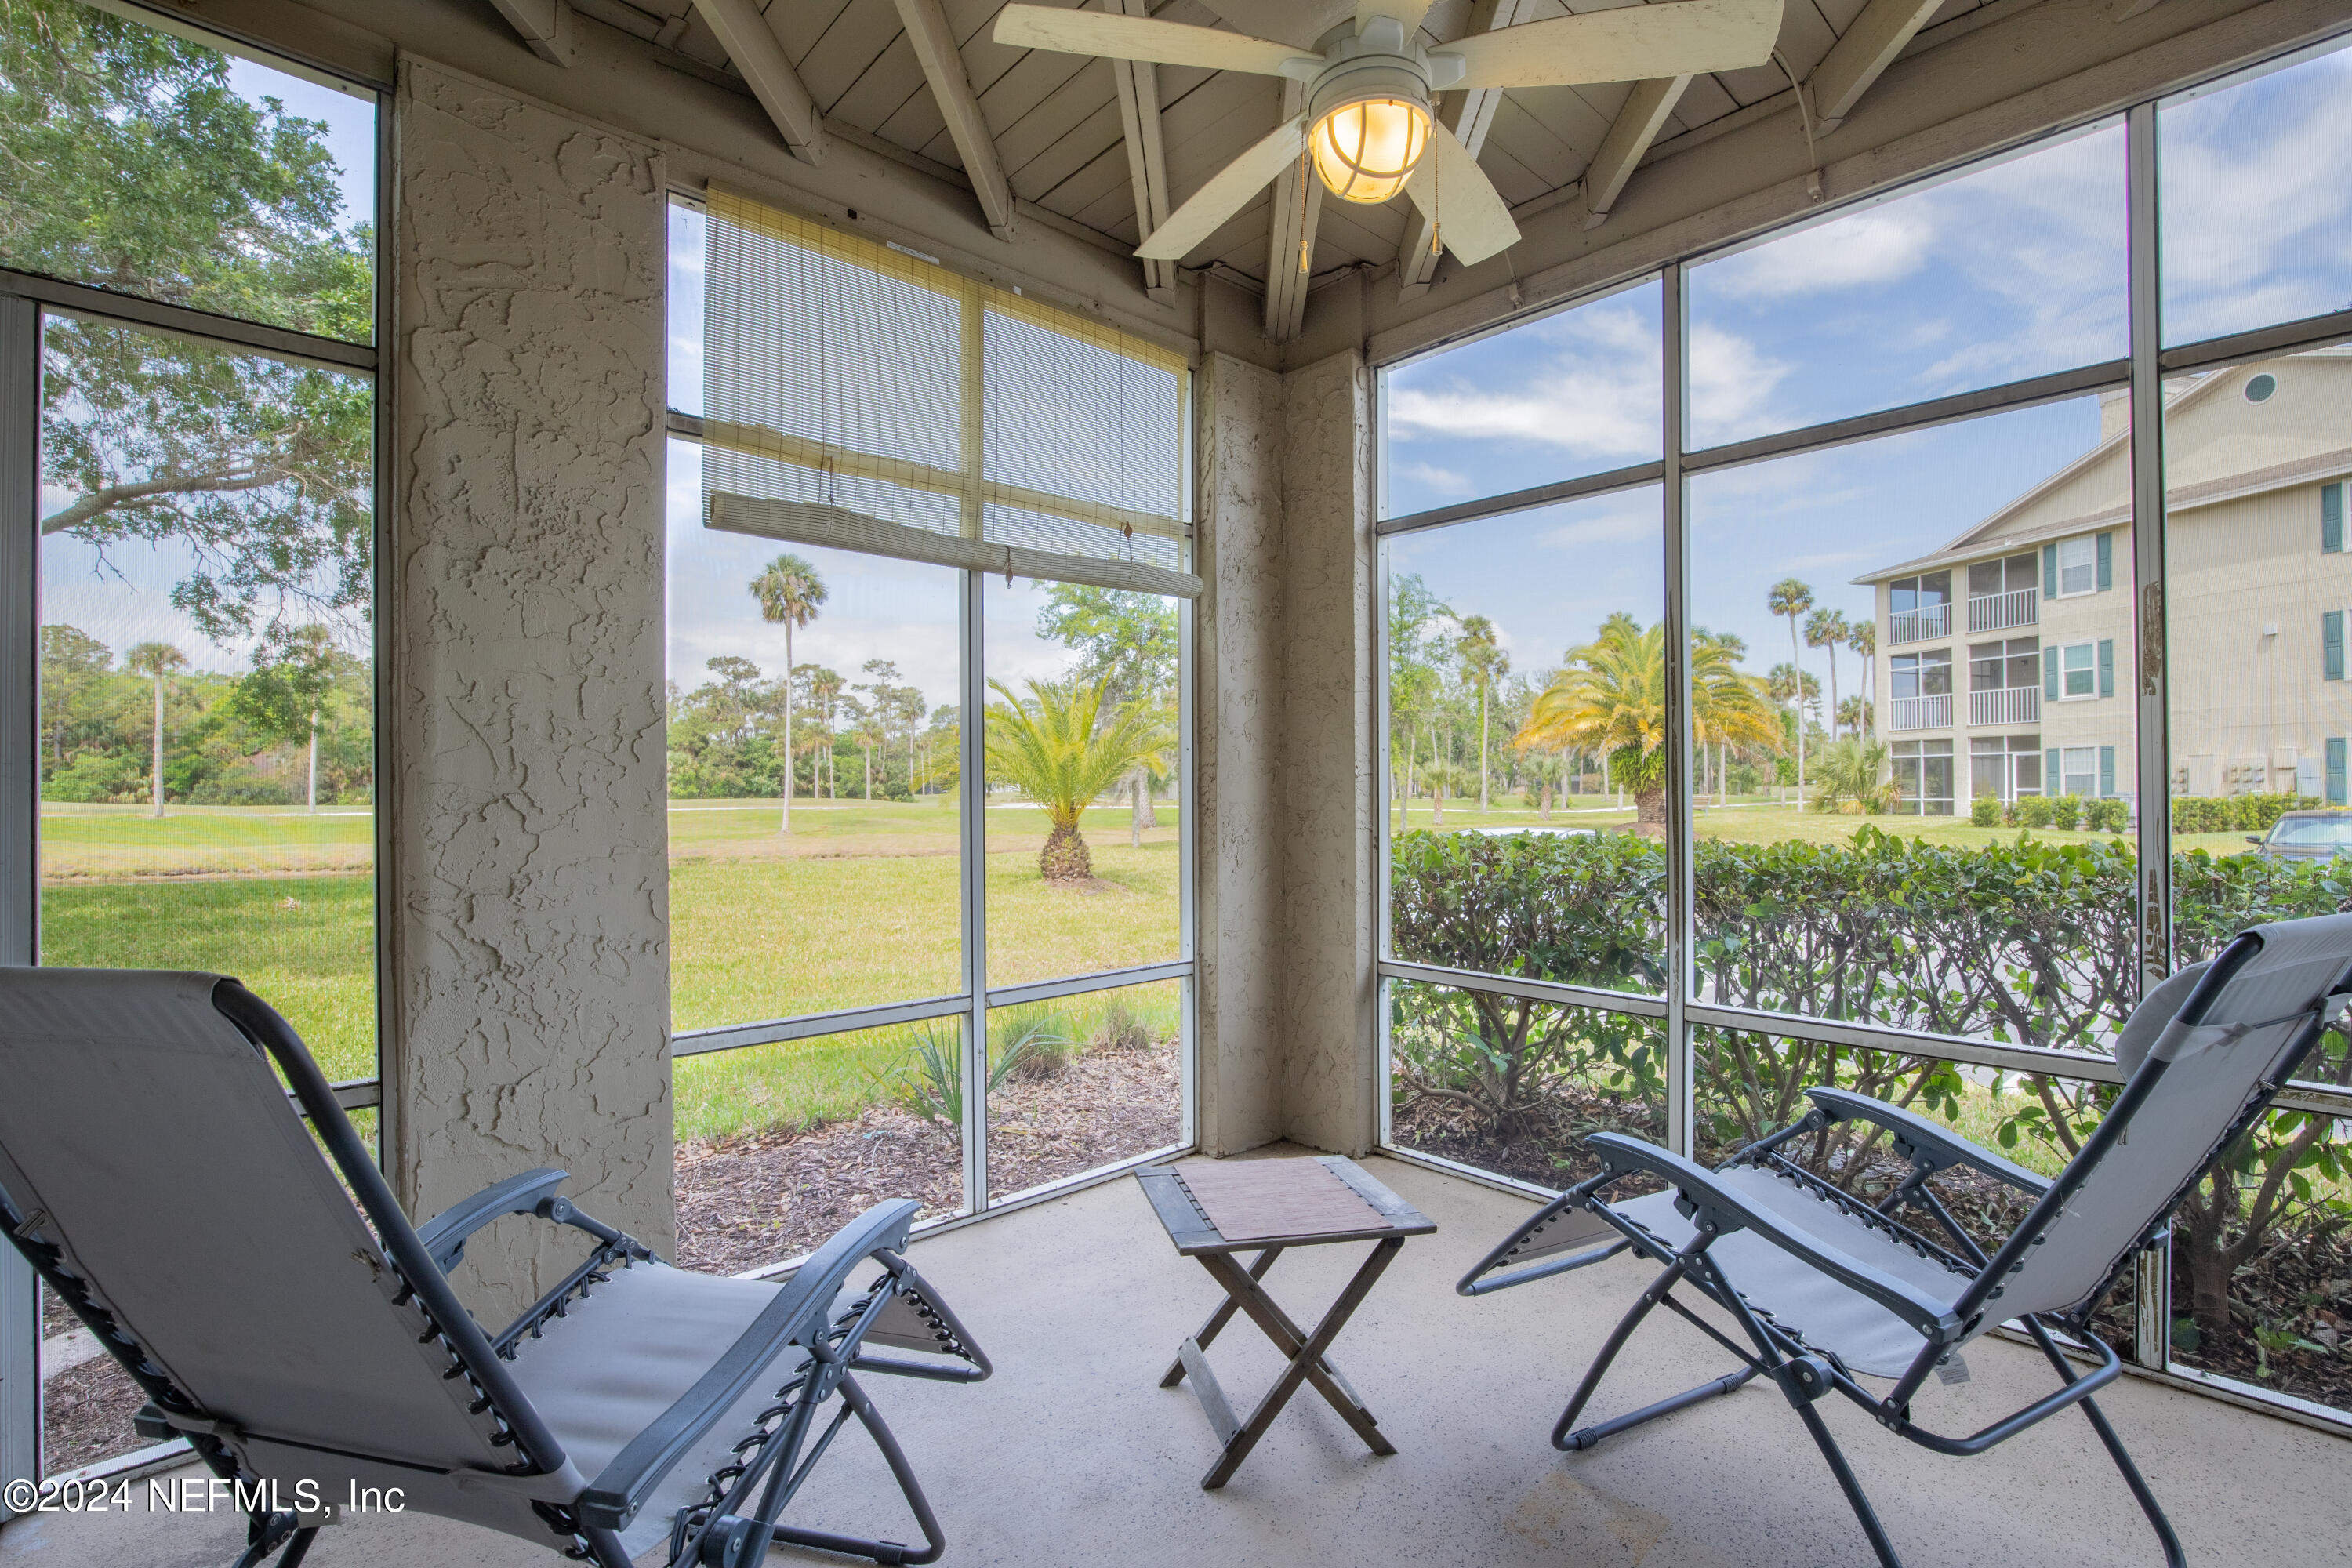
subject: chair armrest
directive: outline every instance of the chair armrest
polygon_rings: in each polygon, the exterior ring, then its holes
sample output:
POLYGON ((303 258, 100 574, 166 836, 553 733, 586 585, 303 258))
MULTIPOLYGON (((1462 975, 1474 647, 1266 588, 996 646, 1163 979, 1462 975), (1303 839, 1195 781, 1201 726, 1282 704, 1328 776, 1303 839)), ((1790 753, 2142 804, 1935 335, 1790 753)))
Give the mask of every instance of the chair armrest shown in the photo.
POLYGON ((446 1274, 461 1261, 467 1239, 486 1225, 509 1215, 540 1213, 568 1177, 568 1171, 542 1167, 503 1180, 446 1208, 416 1227, 416 1235, 436 1265, 446 1274))
POLYGON ((825 1342, 826 1313, 850 1271, 879 1249, 902 1250, 919 1205, 911 1199, 881 1203, 845 1226, 806 1261, 731 1345, 722 1352, 696 1383, 617 1453, 581 1496, 576 1508, 583 1524, 616 1530, 625 1528, 664 1477, 767 1366, 794 1342, 845 1371, 859 1349, 854 1340, 835 1348, 825 1342))
POLYGON ((1947 1302, 1931 1300, 1899 1279, 1855 1260, 1831 1257, 1806 1237, 1785 1228, 1774 1215, 1748 1205, 1703 1167, 1653 1144, 1621 1134, 1603 1132, 1591 1135, 1585 1142, 1601 1155, 1605 1167, 1620 1172, 1643 1171, 1669 1184, 1695 1211, 1708 1214, 1718 1230, 1748 1229, 1854 1291, 1874 1300, 1925 1336, 1941 1342, 1957 1337, 1962 1325, 1947 1302))
POLYGON ((1890 1131, 1904 1152, 1938 1170, 1961 1163, 2037 1197, 2049 1191, 2051 1181, 1985 1149, 1935 1122, 1904 1108, 1832 1087, 1823 1086, 1806 1089, 1807 1095, 1832 1121, 1862 1119, 1890 1131))

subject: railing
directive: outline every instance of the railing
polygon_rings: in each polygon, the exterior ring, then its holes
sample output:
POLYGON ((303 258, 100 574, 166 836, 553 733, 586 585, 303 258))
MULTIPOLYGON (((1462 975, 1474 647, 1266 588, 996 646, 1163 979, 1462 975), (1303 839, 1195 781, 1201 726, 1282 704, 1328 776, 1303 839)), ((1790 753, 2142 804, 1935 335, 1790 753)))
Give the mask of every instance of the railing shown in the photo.
POLYGON ((1949 728, 1952 722, 1952 698, 1948 693, 1924 697, 1892 699, 1891 727, 1895 731, 1949 728))
POLYGON ((1946 603, 1909 610, 1892 612, 1890 616, 1889 645, 1897 645, 1949 636, 1951 624, 1950 605, 1946 603))
POLYGON ((2039 593, 2036 588, 2028 587, 1995 595, 1971 595, 1968 602, 1969 612, 1968 626, 1971 633, 2037 625, 2039 593))
POLYGON ((1969 723, 1975 726, 2006 726, 2039 721, 2042 689, 2033 685, 2010 688, 1976 690, 1969 692, 1969 723))

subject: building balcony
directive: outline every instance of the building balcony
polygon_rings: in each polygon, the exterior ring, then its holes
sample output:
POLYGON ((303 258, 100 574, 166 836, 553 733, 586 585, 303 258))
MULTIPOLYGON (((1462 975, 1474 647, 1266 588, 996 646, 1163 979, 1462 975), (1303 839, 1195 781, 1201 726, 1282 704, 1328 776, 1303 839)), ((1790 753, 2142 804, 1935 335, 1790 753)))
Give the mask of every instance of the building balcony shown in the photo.
POLYGON ((1921 697, 1893 699, 1891 702, 1890 729, 1895 731, 1948 729, 1953 723, 1953 699, 1949 693, 1921 697))
POLYGON ((2006 727, 2039 721, 2042 690, 2038 686, 2016 687, 1974 690, 1969 693, 1969 723, 1973 726, 2006 727))
POLYGON ((1888 641, 1891 647, 1950 636, 1951 626, 1951 605, 1947 603, 1890 613, 1888 641))
POLYGON ((1971 595, 1968 602, 1968 629, 1971 634, 2038 625, 2039 590, 2028 587, 1995 595, 1971 595))

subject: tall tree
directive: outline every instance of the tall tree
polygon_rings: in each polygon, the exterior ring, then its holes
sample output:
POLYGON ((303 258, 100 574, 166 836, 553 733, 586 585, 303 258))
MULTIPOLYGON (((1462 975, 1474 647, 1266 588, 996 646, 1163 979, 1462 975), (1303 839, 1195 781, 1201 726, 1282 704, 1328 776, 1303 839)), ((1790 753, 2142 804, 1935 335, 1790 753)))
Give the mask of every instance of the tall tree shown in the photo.
POLYGON ((68 624, 54 623, 40 627, 40 710, 49 728, 49 749, 55 767, 66 766, 66 735, 80 699, 112 665, 112 652, 105 644, 68 624))
POLYGON ((150 677, 153 685, 153 710, 152 735, 152 816, 162 818, 165 814, 163 766, 166 685, 171 672, 187 667, 186 656, 170 644, 150 641, 133 646, 125 656, 125 667, 131 672, 150 677))
MULTIPOLYGON (((367 341, 373 326, 372 234, 364 223, 343 226, 335 168, 318 123, 289 115, 274 99, 252 104, 231 89, 228 57, 142 24, 64 0, 0 0, 0 260, 12 267, 351 341, 367 341)), ((180 342, 151 332, 58 316, 44 329, 41 446, 44 486, 67 499, 41 519, 44 535, 71 534, 100 552, 132 543, 165 544, 186 562, 171 599, 207 636, 222 641, 325 616, 365 618, 372 588, 373 395, 363 378, 180 342)))
POLYGON ((777 557, 749 584, 765 622, 783 626, 786 678, 782 682, 782 810, 780 832, 790 833, 793 788, 792 677, 794 668, 792 654, 793 633, 814 620, 829 592, 814 566, 799 555, 787 552, 777 557))
POLYGON ((1841 611, 1824 606, 1813 610, 1805 621, 1804 638, 1807 646, 1825 649, 1829 657, 1830 724, 1832 739, 1836 736, 1838 721, 1837 664, 1836 654, 1851 632, 1851 625, 1841 611))
POLYGON ((331 630, 316 622, 276 638, 265 640, 253 650, 253 672, 240 680, 229 698, 230 712, 262 736, 289 743, 307 743, 306 809, 314 814, 318 805, 319 745, 321 715, 347 658, 334 646, 331 630))
POLYGON ((1393 580, 1388 619, 1391 726, 1395 742, 1391 761, 1402 821, 1409 821, 1410 801, 1415 793, 1420 736, 1431 719, 1443 680, 1430 656, 1436 622, 1452 618, 1452 611, 1431 591, 1419 574, 1407 573, 1393 580))
MULTIPOLYGON (((1799 672, 1801 682, 1801 660, 1799 644, 1799 620, 1813 604, 1813 593, 1809 585, 1792 576, 1780 580, 1768 591, 1768 610, 1771 615, 1788 618, 1791 643, 1791 668, 1799 672)), ((1801 701, 1800 698, 1797 740, 1797 797, 1801 809, 1803 801, 1804 761, 1804 732, 1801 701)))
MULTIPOLYGON (((1661 837, 1666 830, 1667 735, 1664 623, 1644 628, 1622 612, 1605 621, 1594 641, 1570 650, 1564 667, 1537 700, 1514 744, 1523 748, 1578 746, 1603 752, 1615 780, 1636 795, 1636 831, 1661 837)), ((1761 680, 1740 671, 1722 641, 1695 629, 1690 648, 1691 720, 1694 743, 1702 746, 1721 743, 1777 749, 1780 733, 1761 680)))
POLYGON ((1866 704, 1874 706, 1874 660, 1877 642, 1874 618, 1866 618, 1851 623, 1846 644, 1862 660, 1861 680, 1862 695, 1866 704))
POLYGON ((1479 750, 1477 764, 1478 809, 1483 816, 1489 810, 1489 746, 1488 740, 1490 699, 1493 687, 1509 670, 1509 655, 1500 647, 1496 630, 1490 618, 1479 614, 1462 619, 1455 651, 1465 679, 1477 692, 1479 710, 1479 750))

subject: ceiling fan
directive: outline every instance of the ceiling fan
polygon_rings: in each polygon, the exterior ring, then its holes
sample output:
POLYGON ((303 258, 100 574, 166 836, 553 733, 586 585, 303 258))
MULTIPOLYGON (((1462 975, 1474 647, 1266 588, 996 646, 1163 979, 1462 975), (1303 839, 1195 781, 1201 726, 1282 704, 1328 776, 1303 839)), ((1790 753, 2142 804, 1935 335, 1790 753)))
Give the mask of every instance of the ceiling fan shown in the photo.
POLYGON ((1402 191, 1433 224, 1433 242, 1474 265, 1515 244, 1519 234, 1504 201, 1467 149, 1432 113, 1432 94, 1448 88, 1497 89, 1634 80, 1755 67, 1768 62, 1779 30, 1783 0, 1664 0, 1519 24, 1428 49, 1415 37, 1431 0, 1364 0, 1318 36, 1306 30, 1332 14, 1324 0, 1207 0, 1220 16, 1288 35, 1289 41, 1107 12, 1011 3, 1001 11, 993 37, 1009 46, 1283 77, 1307 84, 1306 109, 1216 173, 1137 248, 1138 258, 1180 261, 1294 162, 1308 156, 1327 189, 1345 201, 1383 203, 1402 191))

